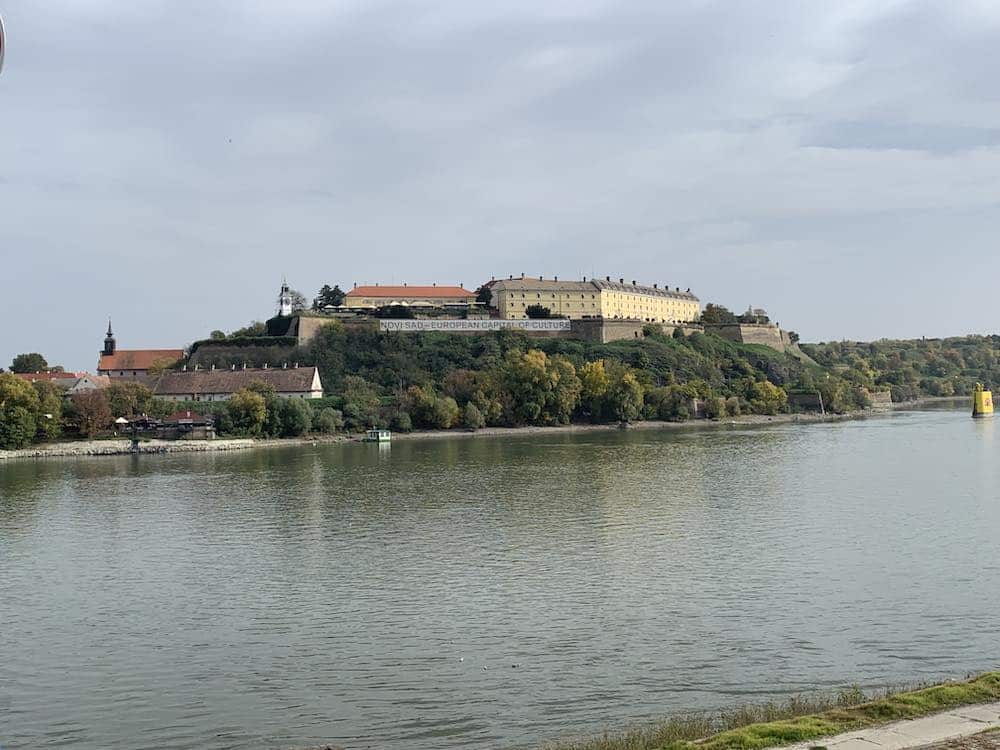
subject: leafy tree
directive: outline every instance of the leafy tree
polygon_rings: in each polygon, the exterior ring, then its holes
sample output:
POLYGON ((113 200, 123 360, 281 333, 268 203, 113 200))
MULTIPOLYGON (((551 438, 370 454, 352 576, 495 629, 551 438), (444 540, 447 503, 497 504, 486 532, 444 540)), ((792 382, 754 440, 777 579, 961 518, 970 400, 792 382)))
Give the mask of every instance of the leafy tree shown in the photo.
POLYGON ((73 395, 72 400, 73 413, 75 423, 80 433, 88 437, 92 437, 103 431, 110 429, 114 418, 112 414, 106 394, 101 390, 93 390, 73 395))
POLYGON ((306 309, 308 305, 308 300, 302 293, 294 289, 289 289, 289 294, 292 312, 298 312, 306 309))
POLYGON ((525 309, 525 313, 529 319, 548 319, 552 317, 551 309, 539 304, 532 304, 525 309))
POLYGON ((142 383, 125 381, 119 381, 111 384, 105 391, 111 412, 113 417, 129 417, 135 415, 149 413, 153 398, 153 392, 142 383))
POLYGON ((263 430, 267 414, 267 403, 264 396, 248 387, 236 392, 226 403, 228 414, 232 424, 234 432, 248 436, 259 436, 263 430))
POLYGON ((312 309, 319 310, 329 306, 338 307, 342 305, 346 294, 340 289, 339 285, 335 285, 332 289, 329 285, 323 285, 319 291, 317 297, 313 299, 312 309))
POLYGON ((610 387, 610 379, 606 371, 604 359, 586 363, 579 369, 579 375, 581 382, 581 401, 584 408, 595 421, 600 419, 603 409, 605 397, 610 387))
POLYGON ((59 387, 50 382, 44 381, 38 381, 32 384, 39 398, 38 412, 36 416, 38 439, 53 440, 59 437, 62 427, 63 394, 59 387))
POLYGON ((344 424, 343 415, 341 411, 332 407, 322 409, 315 416, 313 420, 313 429, 318 432, 330 434, 340 431, 344 424))
POLYGON ((436 398, 434 404, 434 417, 433 426, 439 429, 448 429, 458 424, 460 415, 459 407, 453 398, 446 396, 436 398))
POLYGON ((280 437, 294 437, 306 434, 311 429, 311 413, 309 408, 303 400, 290 398, 279 399, 278 413, 280 425, 280 437))
POLYGON ((616 368, 616 371, 611 378, 611 382, 606 396, 609 411, 621 422, 630 422, 636 420, 642 412, 643 404, 643 391, 633 371, 625 368, 616 368))
POLYGON ((210 335, 210 339, 215 340, 222 340, 226 339, 226 334, 221 330, 216 329, 216 330, 211 331, 210 335))
POLYGON ((378 425, 381 402, 377 389, 363 378, 358 376, 351 375, 344 377, 342 391, 344 402, 343 414, 348 427, 354 430, 363 430, 378 425))
POLYGON ((413 428, 412 420, 410 414, 404 411, 399 411, 393 417, 391 423, 392 429, 402 432, 410 432, 413 428))
POLYGON ((774 415, 787 409, 787 394, 782 388, 767 381, 760 381, 752 384, 748 397, 752 410, 758 414, 774 415))
POLYGON ((492 292, 490 286, 485 284, 478 288, 476 295, 476 302, 484 306, 488 306, 492 298, 492 292))
POLYGON ((37 392, 27 381, 12 374, 2 373, 0 377, 0 448, 13 449, 24 447, 34 439, 37 428, 37 416, 39 412, 40 400, 37 392))
POLYGON ((48 364, 44 356, 36 352, 32 353, 18 354, 13 360, 9 370, 13 373, 30 373, 48 371, 48 364))
POLYGON ((708 303, 702 313, 701 319, 703 323, 707 325, 718 324, 737 324, 737 318, 730 310, 723 306, 712 303, 708 303))
POLYGON ((478 409, 474 403, 470 402, 466 404, 463 414, 462 421, 463 426, 468 429, 473 430, 482 429, 485 425, 485 420, 482 412, 478 409))
POLYGON ((234 330, 230 335, 231 338, 262 337, 267 334, 267 328, 265 323, 261 321, 253 321, 246 326, 242 328, 234 330))

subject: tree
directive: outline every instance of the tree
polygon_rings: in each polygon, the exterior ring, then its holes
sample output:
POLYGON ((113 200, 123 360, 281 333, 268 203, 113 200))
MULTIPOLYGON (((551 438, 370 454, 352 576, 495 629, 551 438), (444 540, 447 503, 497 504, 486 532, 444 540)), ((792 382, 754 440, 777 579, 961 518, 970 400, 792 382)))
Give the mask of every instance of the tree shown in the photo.
POLYGON ((3 373, 0 377, 0 448, 13 449, 24 447, 34 439, 37 429, 37 419, 40 403, 38 394, 31 384, 13 374, 3 373))
POLYGON ((305 296, 300 292, 294 289, 289 289, 289 295, 291 303, 291 308, 293 312, 301 311, 306 309, 308 305, 308 302, 305 296))
POLYGON ((472 402, 466 404, 463 414, 462 423, 465 428, 472 430, 480 429, 485 426, 485 420, 481 411, 472 402))
POLYGON ((460 410, 455 400, 447 396, 442 397, 437 397, 434 402, 434 419, 433 426, 439 429, 448 429, 454 426, 458 423, 460 415, 460 410))
POLYGON ((248 436, 257 436, 261 434, 267 415, 267 406, 264 396, 248 388, 244 388, 234 394, 227 403, 227 410, 235 432, 248 436))
POLYGON ((525 313, 529 319, 548 319, 552 317, 550 308, 544 306, 539 304, 532 304, 525 309, 525 313))
POLYGON ((279 408, 280 436, 285 437, 294 437, 303 435, 311 429, 311 411, 304 401, 298 399, 286 398, 279 400, 279 408))
POLYGON ((581 392, 581 402, 584 408, 590 414, 592 421, 600 421, 604 404, 604 400, 610 386, 610 380, 607 374, 604 359, 586 363, 579 369, 579 375, 582 387, 581 392))
POLYGON ((47 371, 48 364, 44 356, 36 352, 30 353, 20 354, 14 357, 10 369, 11 373, 29 373, 47 371))
POLYGON ((753 383, 748 394, 748 398, 753 411, 758 414, 776 415, 787 408, 787 394, 782 388, 765 380, 753 383))
POLYGON ((222 340, 226 339, 226 334, 221 330, 216 329, 216 330, 211 331, 210 335, 210 339, 215 340, 222 340))
POLYGON ((485 307, 489 305, 492 298, 492 292, 490 286, 486 284, 484 284, 478 288, 476 295, 476 302, 484 306, 485 307))
POLYGON ((707 325, 712 325, 737 324, 737 317, 729 310, 726 307, 712 303, 708 303, 702 313, 702 322, 707 325))
POLYGON ((612 379, 607 393, 608 407, 615 418, 622 422, 629 422, 638 418, 642 412, 643 404, 643 391, 633 371, 623 368, 623 371, 616 373, 612 379))
POLYGON ((113 416, 105 393, 100 390, 93 390, 74 395, 72 401, 75 423, 81 434, 91 437, 110 428, 113 420, 113 416))
POLYGON ((60 436, 62 426, 63 394, 59 387, 50 382, 44 381, 38 381, 32 384, 39 398, 38 414, 36 418, 38 439, 53 440, 60 436))
POLYGON ((127 417, 140 414, 145 414, 149 412, 153 399, 153 392, 143 384, 136 382, 121 381, 112 383, 105 391, 109 406, 113 417, 127 417))
POLYGON ((233 338, 256 337, 265 336, 267 332, 267 328, 265 323, 260 321, 253 321, 245 327, 232 331, 231 336, 233 338))
POLYGON ((336 409, 327 407, 321 410, 313 419, 313 428, 315 431, 327 434, 335 433, 343 428, 343 416, 342 412, 336 409))
POLYGON ((313 299, 312 309, 319 310, 329 306, 338 307, 343 304, 345 293, 336 285, 332 288, 328 285, 323 285, 319 291, 317 297, 313 299))

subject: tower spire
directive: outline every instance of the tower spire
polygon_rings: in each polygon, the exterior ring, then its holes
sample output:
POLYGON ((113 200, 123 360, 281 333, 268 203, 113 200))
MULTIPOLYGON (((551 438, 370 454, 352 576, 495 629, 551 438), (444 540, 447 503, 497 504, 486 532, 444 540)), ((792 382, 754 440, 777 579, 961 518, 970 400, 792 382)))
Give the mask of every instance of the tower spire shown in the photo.
POLYGON ((108 355, 112 355, 115 353, 116 345, 116 341, 113 334, 110 316, 109 318, 108 327, 106 336, 104 340, 104 347, 103 354, 108 355))

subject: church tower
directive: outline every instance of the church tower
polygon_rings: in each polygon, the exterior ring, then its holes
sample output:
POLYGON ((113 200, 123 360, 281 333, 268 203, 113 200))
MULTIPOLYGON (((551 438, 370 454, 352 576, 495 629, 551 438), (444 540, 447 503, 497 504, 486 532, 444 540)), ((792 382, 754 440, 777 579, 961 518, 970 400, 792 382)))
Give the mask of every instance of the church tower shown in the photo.
POLYGON ((289 317, 292 313, 292 300, 290 290, 286 280, 283 279, 278 300, 278 315, 284 317, 289 317))
POLYGON ((106 336, 104 340, 104 347, 103 354, 109 356, 114 354, 116 349, 116 341, 113 334, 110 317, 106 336))

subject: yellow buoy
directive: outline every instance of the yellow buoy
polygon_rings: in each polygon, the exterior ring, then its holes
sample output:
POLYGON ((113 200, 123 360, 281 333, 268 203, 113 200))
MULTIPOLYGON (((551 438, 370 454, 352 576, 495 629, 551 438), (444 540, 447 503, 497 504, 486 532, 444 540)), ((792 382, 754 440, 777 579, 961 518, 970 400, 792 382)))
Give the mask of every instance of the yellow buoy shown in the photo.
POLYGON ((985 390, 982 384, 977 383, 974 390, 973 397, 973 406, 972 415, 974 418, 994 415, 994 410, 991 391, 985 390))

